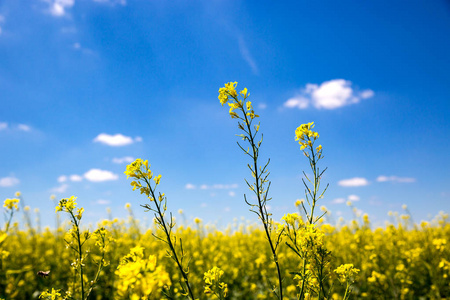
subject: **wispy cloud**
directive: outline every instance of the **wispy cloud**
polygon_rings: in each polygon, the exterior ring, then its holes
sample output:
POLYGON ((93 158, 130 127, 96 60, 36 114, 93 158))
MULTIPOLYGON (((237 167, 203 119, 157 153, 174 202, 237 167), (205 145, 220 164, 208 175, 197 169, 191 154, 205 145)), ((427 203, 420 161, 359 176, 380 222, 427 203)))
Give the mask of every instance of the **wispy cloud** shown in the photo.
POLYGON ((94 182, 99 182, 116 180, 118 179, 118 175, 106 170, 96 169, 91 169, 82 176, 89 181, 94 182))
POLYGON ((0 36, 2 33, 2 25, 5 21, 5 17, 4 16, 0 14, 0 36))
POLYGON ((350 195, 346 198, 350 201, 355 202, 360 200, 360 197, 356 195, 352 194, 353 195, 350 195))
POLYGON ((48 4, 48 12, 53 16, 58 17, 62 17, 66 15, 67 13, 67 9, 69 9, 73 7, 75 3, 75 0, 42 0, 48 4))
POLYGON ((95 204, 102 205, 107 205, 111 203, 111 202, 112 201, 103 199, 99 199, 95 201, 95 204))
POLYGON ((415 178, 405 177, 389 176, 385 176, 381 175, 382 176, 378 176, 376 180, 378 182, 390 182, 407 183, 411 183, 416 182, 416 180, 415 178))
POLYGON ((0 178, 0 187, 11 187, 16 185, 20 183, 19 179, 18 179, 15 177, 9 176, 11 177, 6 177, 0 178))
POLYGON ((134 158, 130 156, 125 156, 127 157, 118 158, 114 158, 113 157, 112 162, 116 164, 129 163, 133 162, 135 160, 134 158))
POLYGON ((341 180, 338 183, 338 185, 345 187, 354 187, 365 186, 369 184, 368 180, 365 178, 357 177, 355 177, 353 178, 341 180))
POLYGON ((84 178, 79 175, 73 174, 75 175, 70 175, 69 177, 70 181, 75 182, 79 182, 83 180, 83 179, 84 178))
POLYGON ((75 51, 79 51, 83 53, 84 54, 91 55, 96 53, 92 50, 88 48, 83 46, 78 42, 77 42, 73 44, 72 43, 72 47, 75 51))
POLYGON ((97 142, 110 146, 115 146, 113 147, 123 146, 127 145, 132 144, 135 142, 141 142, 143 138, 139 137, 134 138, 120 134, 110 135, 105 133, 101 133, 92 141, 97 142))
POLYGON ((336 198, 331 201, 331 203, 335 204, 339 204, 346 203, 348 201, 350 201, 355 202, 360 200, 360 197, 356 195, 349 195, 347 198, 347 199, 340 197, 342 198, 336 198))
POLYGON ((92 0, 95 2, 103 4, 116 5, 120 5, 124 6, 128 3, 127 2, 126 0, 92 0))
POLYGON ((185 189, 196 189, 196 186, 192 184, 188 183, 185 185, 185 189))
POLYGON ((258 75, 259 73, 258 67, 255 62, 248 48, 244 38, 242 36, 238 36, 238 41, 240 53, 242 57, 247 63, 250 67, 252 71, 255 75, 258 75))
MULTIPOLYGON (((223 189, 227 190, 230 189, 234 189, 238 188, 239 185, 237 184, 217 184, 209 185, 203 184, 199 186, 199 189, 203 190, 214 189, 223 189)), ((188 182, 185 186, 185 189, 197 189, 197 186, 193 184, 189 183, 188 182)))
POLYGON ((0 131, 4 130, 15 131, 19 131, 30 132, 32 128, 31 127, 31 126, 24 124, 16 124, 18 125, 12 124, 12 126, 6 122, 0 122, 0 131))
POLYGON ((69 181, 75 182, 79 182, 83 180, 83 177, 79 175, 75 174, 69 176, 63 175, 62 175, 57 178, 57 180, 59 183, 63 183, 69 181))
POLYGON ((18 124, 17 126, 18 130, 27 132, 31 131, 31 127, 25 124, 18 124))
POLYGON ((66 192, 69 186, 68 184, 63 184, 57 187, 52 188, 50 191, 53 193, 60 193, 58 194, 64 193, 66 192))
POLYGON ((374 96, 374 92, 369 89, 361 91, 356 91, 352 86, 352 82, 344 79, 333 79, 335 80, 326 81, 319 85, 317 84, 309 83, 297 94, 284 103, 284 107, 291 108, 306 109, 311 105, 317 109, 336 109, 344 106, 358 103, 363 99, 367 99, 374 96))
POLYGON ((331 203, 336 204, 341 204, 346 202, 346 199, 344 198, 336 198, 332 200, 331 203))

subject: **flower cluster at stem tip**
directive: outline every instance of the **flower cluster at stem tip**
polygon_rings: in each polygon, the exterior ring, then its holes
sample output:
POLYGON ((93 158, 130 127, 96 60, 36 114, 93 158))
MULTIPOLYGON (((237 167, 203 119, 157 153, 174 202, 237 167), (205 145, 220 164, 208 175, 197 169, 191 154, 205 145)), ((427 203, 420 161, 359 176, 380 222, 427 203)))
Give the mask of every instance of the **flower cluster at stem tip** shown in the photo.
POLYGON ((248 92, 247 87, 240 91, 240 94, 244 101, 238 99, 238 95, 236 90, 237 82, 230 82, 225 84, 225 86, 219 89, 219 94, 218 98, 223 106, 226 102, 230 107, 229 113, 232 118, 240 118, 238 114, 234 111, 239 108, 252 120, 260 115, 256 115, 253 109, 251 102, 246 100, 250 95, 248 92))
MULTIPOLYGON (((74 201, 76 201, 77 197, 73 196, 69 197, 71 198, 64 198, 60 200, 59 204, 55 207, 55 211, 57 212, 61 211, 65 211, 69 213, 73 213, 74 209, 76 209, 76 205, 78 204, 74 201)), ((77 212, 75 216, 78 220, 81 220, 84 209, 82 206, 81 208, 77 208, 77 212)))
POLYGON ((4 201, 4 205, 3 206, 7 209, 12 210, 13 208, 17 210, 18 210, 18 204, 20 200, 15 198, 13 199, 7 199, 4 201))
MULTIPOLYGON (((123 173, 129 178, 131 177, 137 179, 131 182, 132 187, 133 185, 133 190, 139 189, 142 194, 146 194, 150 201, 154 201, 153 197, 150 196, 151 192, 149 185, 150 184, 148 180, 153 179, 156 185, 160 185, 161 175, 153 176, 153 174, 148 163, 148 160, 143 160, 139 158, 133 162, 126 166, 126 171, 123 173), (140 180, 144 180, 146 184, 143 186, 140 180)), ((163 200, 165 195, 164 193, 159 195, 159 201, 163 200)))
MULTIPOLYGON (((298 141, 301 146, 300 150, 304 150, 307 146, 312 147, 314 143, 315 140, 319 138, 319 136, 318 132, 315 132, 311 130, 315 127, 314 122, 309 122, 311 123, 303 124, 295 130, 296 139, 294 140, 298 141)), ((318 153, 322 148, 320 144, 316 149, 318 153)))

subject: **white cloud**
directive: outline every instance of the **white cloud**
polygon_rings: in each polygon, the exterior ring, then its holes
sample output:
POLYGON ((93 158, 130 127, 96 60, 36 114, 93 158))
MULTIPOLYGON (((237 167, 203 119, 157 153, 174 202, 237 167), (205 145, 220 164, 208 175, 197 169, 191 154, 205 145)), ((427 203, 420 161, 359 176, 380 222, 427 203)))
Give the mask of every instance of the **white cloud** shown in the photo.
POLYGON ((0 122, 0 131, 3 130, 7 129, 8 127, 8 123, 4 122, 0 122))
MULTIPOLYGON (((0 15, 0 24, 3 23, 4 23, 5 19, 3 15, 0 15)), ((2 28, 0 25, 0 36, 2 33, 2 28)))
POLYGON ((228 195, 231 197, 233 197, 237 194, 233 191, 229 191, 228 195))
POLYGON ((60 184, 61 183, 66 182, 68 178, 66 177, 68 176, 62 175, 58 177, 57 180, 60 184))
POLYGON ((54 193, 65 193, 67 190, 69 186, 68 184, 63 184, 58 187, 52 188, 50 191, 54 193))
POLYGON ((42 0, 49 4, 49 10, 50 14, 56 17, 61 17, 67 14, 66 9, 70 9, 74 4, 76 0, 42 0))
POLYGON ((98 142, 111 146, 123 146, 131 144, 135 142, 136 141, 142 141, 142 139, 138 137, 134 140, 131 137, 125 136, 121 134, 109 135, 110 134, 100 133, 94 140, 94 142, 98 142))
POLYGON ((112 201, 103 199, 99 199, 95 201, 96 204, 103 205, 107 205, 111 203, 111 202, 112 201))
POLYGON ((309 105, 309 99, 299 95, 296 96, 287 100, 284 104, 285 107, 292 108, 306 109, 309 105))
POLYGON ((215 184, 211 187, 214 189, 234 189, 238 187, 238 184, 232 184, 228 185, 220 184, 215 184))
POLYGON ((389 182, 407 183, 412 183, 416 181, 416 179, 414 178, 405 177, 389 176, 378 176, 376 180, 378 181, 376 182, 386 182, 391 181, 389 182))
POLYGON ((209 189, 234 189, 238 188, 238 184, 215 184, 210 186, 205 184, 202 184, 200 187, 200 189, 204 190, 209 189))
POLYGON ((349 201, 355 202, 360 200, 360 197, 356 195, 349 195, 348 198, 349 201))
POLYGON ((86 179, 93 182, 100 182, 107 181, 116 180, 118 179, 118 175, 113 173, 109 171, 97 169, 91 169, 83 175, 85 179, 86 179))
POLYGON ((113 157, 112 162, 118 164, 126 163, 130 163, 134 161, 135 160, 134 158, 130 156, 125 156, 127 157, 118 158, 114 158, 113 157))
POLYGON ((73 44, 72 47, 75 51, 79 51, 83 53, 84 54, 92 55, 96 53, 92 50, 83 46, 78 42, 77 42, 73 44))
POLYGON ((4 178, 0 178, 0 187, 9 187, 17 185, 20 182, 19 179, 18 179, 14 177, 2 177, 4 178))
POLYGON ((263 110, 267 108, 267 104, 263 103, 259 103, 258 105, 258 109, 263 110))
POLYGON ((249 51, 245 41, 243 37, 239 35, 238 40, 239 48, 241 55, 250 67, 253 73, 256 75, 259 73, 258 68, 252 56, 249 51))
POLYGON ((354 177, 356 178, 345 179, 338 182, 339 185, 345 187, 354 187, 365 186, 369 184, 368 180, 364 178, 358 177, 354 177))
POLYGON ((105 4, 115 5, 117 4, 125 6, 127 4, 126 0, 93 0, 93 1, 98 3, 105 4))
POLYGON ((333 202, 330 203, 337 204, 341 204, 346 202, 347 201, 343 198, 337 198, 331 201, 333 202))
POLYGON ((22 131, 26 131, 27 132, 31 130, 31 127, 25 124, 18 124, 17 128, 22 131))
POLYGON ((374 92, 372 90, 368 89, 361 92, 355 92, 350 81, 342 79, 336 79, 324 82, 321 85, 308 83, 305 87, 299 94, 287 100, 284 104, 285 107, 292 108, 306 109, 310 104, 318 109, 335 109, 340 107, 357 103, 362 99, 366 99, 374 96, 374 92))
POLYGON ((360 97, 363 99, 367 99, 373 97, 374 95, 374 91, 373 91, 369 89, 367 90, 365 90, 360 93, 360 97))
POLYGON ((71 180, 69 181, 78 182, 79 182, 83 180, 83 177, 79 175, 75 174, 71 175, 70 175, 69 179, 71 180))
POLYGON ((186 190, 187 189, 196 189, 196 186, 192 184, 188 183, 185 185, 186 190))
POLYGON ((142 137, 138 136, 136 137, 135 137, 134 141, 137 142, 142 142, 143 141, 142 137))
POLYGON ((200 207, 204 208, 208 206, 207 203, 201 203, 200 207))

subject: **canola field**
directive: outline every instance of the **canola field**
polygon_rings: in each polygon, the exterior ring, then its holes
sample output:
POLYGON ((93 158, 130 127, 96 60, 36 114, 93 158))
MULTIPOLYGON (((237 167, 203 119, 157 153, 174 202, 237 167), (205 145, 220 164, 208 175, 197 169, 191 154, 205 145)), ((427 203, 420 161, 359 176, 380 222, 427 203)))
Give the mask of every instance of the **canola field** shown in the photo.
MULTIPOLYGON (((335 226, 322 224, 317 227, 323 232, 326 248, 331 251, 333 262, 327 267, 331 270, 350 262, 360 270, 352 286, 351 299, 442 299, 450 297, 450 251, 447 241, 450 234, 450 226, 447 215, 441 214, 431 223, 423 223, 419 226, 409 225, 407 215, 399 216, 399 224, 371 230, 369 221, 354 221, 347 225, 335 226)), ((175 299, 186 299, 180 293, 179 283, 180 276, 174 263, 168 258, 166 246, 151 235, 159 229, 140 230, 131 216, 128 220, 105 220, 97 225, 106 229, 107 245, 103 254, 100 247, 95 245, 97 239, 91 239, 83 246, 91 251, 84 262, 86 282, 94 281, 98 267, 95 262, 103 258, 106 262, 88 299, 142 299, 164 299, 163 286, 172 287, 175 299), (124 267, 117 268, 130 253, 135 253, 136 258, 124 267)), ((198 223, 188 227, 180 227, 175 230, 176 236, 182 238, 184 250, 191 259, 189 265, 189 279, 197 299, 212 299, 216 297, 204 293, 204 273, 216 266, 223 270, 221 281, 228 285, 227 299, 277 299, 271 291, 277 279, 276 272, 263 230, 259 225, 247 226, 236 224, 224 232, 204 224, 198 223)), ((71 227, 62 225, 57 231, 44 230, 40 232, 35 229, 19 230, 13 223, 6 236, 0 237, 2 256, 0 289, 4 299, 36 299, 42 292, 53 288, 76 292, 79 288, 76 278, 73 253, 64 240, 71 239, 67 232, 71 227), (51 271, 46 277, 37 276, 38 271, 51 271)), ((299 269, 301 262, 287 246, 281 245, 278 254, 284 281, 285 299, 297 299, 299 281, 290 273, 299 269)), ((334 281, 335 273, 331 271, 331 277, 325 281, 328 290, 334 282, 331 299, 342 299, 346 285, 334 281)))
POLYGON ((393 213, 395 221, 382 228, 373 228, 368 215, 359 216, 355 207, 355 220, 332 223, 326 208, 320 205, 328 186, 320 183, 326 168, 319 167, 324 152, 313 122, 302 124, 295 130, 295 138, 310 168, 303 180, 305 198, 296 202, 297 212, 287 212, 281 220, 274 220, 267 207, 270 199, 269 162, 261 163, 259 158, 262 142, 259 123, 246 88, 237 93, 237 82, 229 82, 219 90, 219 103, 229 105, 229 115, 238 121, 241 141, 239 147, 249 159, 250 176, 246 183, 253 197, 246 196, 242 203, 258 216, 258 224, 232 224, 225 230, 220 230, 197 219, 191 224, 176 224, 169 200, 158 186, 163 177, 153 172, 147 160, 137 159, 126 167, 125 173, 133 189, 149 199, 143 207, 155 218, 152 227, 143 229, 135 218, 130 204, 124 204, 130 215, 126 220, 110 219, 101 221, 90 229, 83 222, 84 207, 79 207, 77 197, 54 199, 57 224, 57 230, 36 228, 31 225, 32 214, 29 207, 21 207, 21 192, 4 201, 5 222, 0 228, 0 299, 132 299, 301 299, 450 299, 450 248, 448 244, 450 225, 447 214, 442 212, 432 221, 414 225, 405 205, 403 214, 393 213), (19 214, 23 214, 24 226, 18 225, 19 214))

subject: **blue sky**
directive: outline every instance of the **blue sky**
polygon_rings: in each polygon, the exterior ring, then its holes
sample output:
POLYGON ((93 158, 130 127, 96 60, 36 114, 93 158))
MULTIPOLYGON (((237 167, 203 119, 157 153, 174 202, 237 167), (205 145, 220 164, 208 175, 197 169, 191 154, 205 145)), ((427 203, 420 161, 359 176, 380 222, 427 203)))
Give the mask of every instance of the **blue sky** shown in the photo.
POLYGON ((5 200, 21 190, 26 205, 40 209, 43 225, 54 225, 54 205, 48 198, 53 194, 60 198, 75 195, 86 210, 86 222, 94 222, 107 217, 106 208, 110 206, 113 216, 126 217, 125 203, 131 203, 137 218, 151 218, 138 206, 146 200, 131 189, 124 173, 127 160, 138 158, 148 159, 154 172, 162 175, 160 189, 168 195, 169 209, 175 212, 182 208, 187 221, 196 217, 225 226, 236 218, 255 219, 243 200, 243 193, 250 193, 243 180, 251 177, 246 166, 247 158, 236 146, 237 123, 229 117, 227 108, 220 105, 217 90, 227 81, 238 81, 238 88, 248 88, 265 137, 261 152, 263 158, 271 158, 272 201, 270 207, 275 219, 295 210, 294 201, 304 197, 300 173, 309 167, 294 139, 294 131, 300 124, 315 121, 326 158, 321 163, 329 168, 323 180, 331 185, 322 202, 336 219, 340 216, 349 219, 353 215, 345 203, 350 198, 357 208, 370 215, 375 224, 383 224, 389 211, 401 211, 402 204, 407 204, 415 220, 428 220, 441 211, 448 212, 450 207, 450 142, 450 103, 450 4, 446 1, 338 1, 239 1, 7 0, 0 3, 0 197, 5 200))

